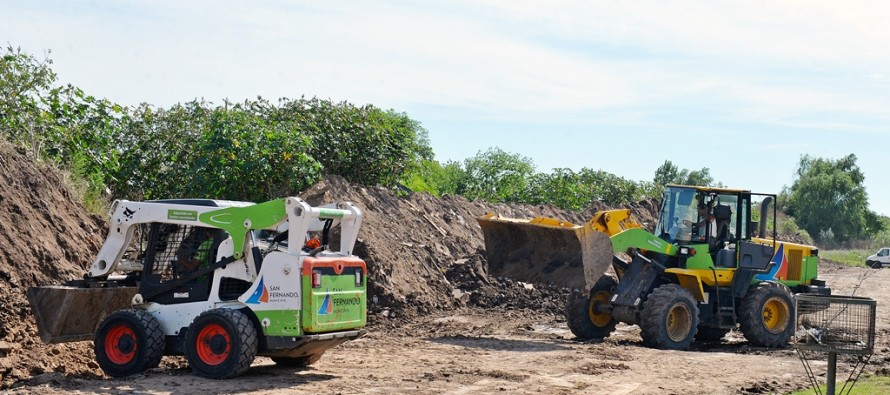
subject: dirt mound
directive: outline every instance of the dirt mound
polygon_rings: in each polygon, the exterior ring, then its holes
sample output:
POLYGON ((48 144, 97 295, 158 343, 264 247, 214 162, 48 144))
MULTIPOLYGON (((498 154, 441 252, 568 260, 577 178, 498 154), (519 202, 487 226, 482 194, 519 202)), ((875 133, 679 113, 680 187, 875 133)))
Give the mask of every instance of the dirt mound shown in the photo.
POLYGON ((458 304, 471 307, 492 308, 498 307, 509 309, 530 310, 544 312, 552 312, 560 316, 563 312, 565 299, 569 295, 569 290, 551 285, 545 284, 530 284, 502 277, 493 277, 488 275, 482 251, 468 258, 459 259, 445 272, 445 278, 453 287, 451 295, 455 298, 458 304))
POLYGON ((16 381, 49 372, 77 373, 98 372, 92 368, 90 344, 85 342, 62 345, 44 345, 37 336, 35 322, 24 295, 27 288, 36 285, 56 283, 81 277, 101 245, 105 231, 104 221, 88 212, 74 200, 59 171, 39 165, 9 144, 0 142, 0 220, 3 224, 0 228, 0 300, 0 389, 5 388, 16 381))
MULTIPOLYGON (((436 198, 422 192, 401 197, 384 188, 352 185, 340 177, 330 176, 302 195, 313 204, 345 200, 354 202, 366 213, 355 252, 369 263, 369 307, 371 324, 395 325, 405 319, 435 311, 468 307, 509 309, 534 314, 560 315, 568 290, 542 284, 529 284, 488 275, 484 255, 484 240, 476 218, 492 211, 508 217, 527 218, 544 215, 582 224, 604 206, 598 205, 584 212, 564 211, 549 205, 537 206, 494 204, 452 196, 436 198)), ((95 376, 103 375, 93 360, 90 341, 47 346, 39 340, 34 320, 24 295, 29 286, 60 283, 82 276, 100 248, 107 229, 101 218, 89 214, 75 201, 58 170, 37 164, 8 144, 0 144, 0 220, 9 225, 0 228, 0 297, 0 390, 20 381, 36 382, 55 379, 61 374, 95 376)), ((652 226, 656 208, 655 203, 647 200, 634 209, 637 219, 652 226)), ((165 361, 166 366, 182 362, 178 361, 165 361)))
MULTIPOLYGON (((508 204, 494 204, 452 196, 437 198, 425 193, 415 193, 401 198, 386 188, 353 185, 336 176, 329 176, 302 195, 311 205, 346 200, 354 202, 365 214, 355 253, 365 259, 369 266, 369 312, 387 317, 408 317, 433 311, 467 306, 548 309, 562 313, 563 290, 548 286, 524 284, 507 279, 499 279, 487 275, 484 257, 484 238, 476 218, 493 211, 505 217, 528 218, 540 215, 557 218, 583 225, 594 213, 607 207, 598 203, 584 212, 565 211, 549 205, 535 206, 508 204)), ((654 201, 645 201, 632 207, 636 219, 649 227, 654 226, 657 207, 654 201)))

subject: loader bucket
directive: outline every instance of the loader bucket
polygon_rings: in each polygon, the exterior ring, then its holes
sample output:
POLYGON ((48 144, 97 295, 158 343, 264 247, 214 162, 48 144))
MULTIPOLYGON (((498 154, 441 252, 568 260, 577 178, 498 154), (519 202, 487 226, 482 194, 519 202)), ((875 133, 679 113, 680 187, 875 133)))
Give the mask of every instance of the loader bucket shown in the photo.
POLYGON ((477 219, 483 232, 489 271, 491 275, 508 277, 520 281, 538 283, 550 283, 558 286, 579 289, 586 293, 593 285, 610 267, 613 255, 612 245, 609 236, 588 226, 581 226, 550 218, 538 217, 531 220, 498 217, 492 213, 477 219))
POLYGON ((95 330, 101 321, 109 314, 117 310, 129 308, 133 297, 137 292, 137 287, 83 288, 68 286, 42 286, 30 288, 26 293, 37 323, 38 333, 42 341, 46 343, 58 343, 88 340, 93 340, 95 330))

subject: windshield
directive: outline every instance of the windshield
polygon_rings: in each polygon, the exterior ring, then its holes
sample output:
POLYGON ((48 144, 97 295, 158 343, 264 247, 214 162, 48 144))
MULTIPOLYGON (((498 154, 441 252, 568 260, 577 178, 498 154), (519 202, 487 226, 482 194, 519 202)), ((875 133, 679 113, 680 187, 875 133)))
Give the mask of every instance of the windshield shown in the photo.
POLYGON ((695 189, 674 187, 668 187, 664 193, 662 201, 661 211, 656 229, 660 237, 665 240, 671 242, 683 241, 687 242, 691 240, 692 236, 692 226, 697 219, 697 212, 696 208, 698 204, 696 197, 695 189))

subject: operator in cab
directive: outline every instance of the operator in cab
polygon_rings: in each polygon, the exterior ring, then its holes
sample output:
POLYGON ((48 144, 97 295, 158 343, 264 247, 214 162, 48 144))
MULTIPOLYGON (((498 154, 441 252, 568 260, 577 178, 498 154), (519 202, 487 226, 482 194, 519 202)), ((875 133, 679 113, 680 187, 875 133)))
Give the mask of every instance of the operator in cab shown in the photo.
POLYGON ((697 228, 695 234, 698 241, 707 241, 709 236, 712 238, 716 238, 716 220, 714 215, 703 202, 698 205, 698 219, 696 223, 697 228))

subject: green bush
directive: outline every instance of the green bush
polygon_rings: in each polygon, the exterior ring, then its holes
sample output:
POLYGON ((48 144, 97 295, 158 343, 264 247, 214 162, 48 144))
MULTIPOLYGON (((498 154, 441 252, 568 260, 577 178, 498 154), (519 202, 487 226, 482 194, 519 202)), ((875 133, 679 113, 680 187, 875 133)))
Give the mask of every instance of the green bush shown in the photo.
POLYGON ((419 165, 406 174, 403 184, 412 191, 429 193, 434 196, 441 196, 447 194, 456 194, 461 181, 467 176, 464 171, 459 162, 449 162, 444 165, 434 160, 423 160, 419 165))
POLYGON ((647 182, 634 182, 604 171, 585 168, 578 172, 564 168, 553 169, 551 173, 536 172, 534 164, 530 158, 507 152, 494 146, 460 163, 450 162, 444 165, 432 160, 422 161, 421 166, 408 173, 403 182, 410 190, 438 195, 454 192, 470 199, 482 199, 493 202, 507 202, 529 204, 552 204, 563 209, 582 210, 590 207, 593 202, 601 202, 613 206, 635 202, 647 197, 655 196, 658 192, 655 184, 647 182))
POLYGON ((354 182, 392 187, 432 156, 426 131, 406 114, 383 110, 370 105, 360 106, 317 99, 281 99, 276 105, 260 98, 235 104, 225 101, 220 106, 201 100, 178 104, 166 109, 145 104, 128 108, 86 94, 75 86, 58 86, 49 58, 41 61, 11 45, 0 58, 0 135, 16 144, 27 148, 33 157, 50 161, 65 167, 88 182, 84 197, 100 202, 109 196, 136 199, 199 197, 258 201, 295 193, 319 180, 323 174, 338 174, 354 182))

